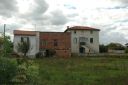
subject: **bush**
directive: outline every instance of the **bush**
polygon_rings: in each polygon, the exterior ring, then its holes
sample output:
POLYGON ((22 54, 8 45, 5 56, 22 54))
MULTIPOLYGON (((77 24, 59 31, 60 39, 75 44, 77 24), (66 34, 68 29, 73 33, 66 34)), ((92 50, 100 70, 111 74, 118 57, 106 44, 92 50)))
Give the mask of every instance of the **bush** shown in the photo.
POLYGON ((53 57, 56 53, 56 51, 52 49, 47 49, 46 52, 46 57, 53 57))
POLYGON ((17 73, 15 77, 13 78, 13 82, 17 84, 24 85, 39 85, 37 80, 38 80, 39 77, 38 72, 39 74, 38 66, 34 64, 35 63, 31 60, 29 60, 22 58, 24 59, 20 58, 22 59, 17 59, 18 66, 17 69, 17 73))
POLYGON ((36 59, 37 58, 50 57, 53 57, 56 53, 56 51, 52 49, 46 49, 45 51, 41 51, 37 53, 36 53, 35 57, 36 55, 36 59))
POLYGON ((44 57, 43 53, 41 52, 37 52, 39 53, 36 53, 35 57, 36 55, 36 58, 40 58, 44 57))
POLYGON ((14 77, 16 76, 17 68, 17 64, 15 60, 9 60, 11 59, 1 57, 0 60, 0 84, 9 84, 13 82, 11 82, 14 77))
POLYGON ((107 53, 108 51, 108 47, 104 45, 100 45, 99 47, 100 53, 107 53))
POLYGON ((40 85, 39 82, 40 77, 39 73, 39 69, 38 66, 34 65, 30 66, 29 67, 27 70, 27 72, 28 84, 31 85, 40 85))

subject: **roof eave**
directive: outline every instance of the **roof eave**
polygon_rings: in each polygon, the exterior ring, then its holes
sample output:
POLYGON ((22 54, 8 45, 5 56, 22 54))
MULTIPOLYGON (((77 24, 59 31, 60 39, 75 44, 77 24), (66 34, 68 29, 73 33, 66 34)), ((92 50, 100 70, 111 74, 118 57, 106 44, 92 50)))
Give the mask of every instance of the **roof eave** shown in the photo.
POLYGON ((63 32, 67 32, 69 30, 91 30, 96 31, 100 31, 100 29, 71 29, 69 28, 67 29, 63 32))

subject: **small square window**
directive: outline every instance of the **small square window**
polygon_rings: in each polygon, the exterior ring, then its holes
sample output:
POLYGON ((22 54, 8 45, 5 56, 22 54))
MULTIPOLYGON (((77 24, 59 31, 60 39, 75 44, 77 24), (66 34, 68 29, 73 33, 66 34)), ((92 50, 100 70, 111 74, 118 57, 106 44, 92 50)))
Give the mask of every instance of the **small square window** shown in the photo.
POLYGON ((91 29, 90 34, 93 34, 93 31, 91 29))
POLYGON ((90 38, 90 43, 93 43, 93 38, 90 38))
POLYGON ((29 37, 21 37, 21 42, 29 42, 29 37))
POLYGON ((47 41, 46 40, 42 40, 42 46, 46 46, 47 45, 47 41))
POLYGON ((74 38, 73 42, 76 44, 77 44, 77 38, 74 38))
POLYGON ((74 30, 74 34, 76 34, 76 30, 74 30))
POLYGON ((58 43, 56 39, 54 41, 54 46, 58 46, 58 43))

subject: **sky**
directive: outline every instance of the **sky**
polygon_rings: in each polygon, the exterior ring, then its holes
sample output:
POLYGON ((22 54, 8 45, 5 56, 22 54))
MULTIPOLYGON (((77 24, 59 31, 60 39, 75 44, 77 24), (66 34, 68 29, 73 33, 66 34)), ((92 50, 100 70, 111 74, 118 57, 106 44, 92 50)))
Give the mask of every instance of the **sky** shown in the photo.
POLYGON ((12 40, 13 38, 13 30, 27 30, 46 31, 59 31, 61 32, 65 30, 67 26, 77 26, 75 25, 88 26, 93 27, 101 30, 100 33, 100 43, 103 44, 107 44, 111 42, 116 42, 124 44, 128 42, 128 0, 0 0, 0 32, 3 32, 3 24, 6 24, 6 34, 11 36, 12 40))

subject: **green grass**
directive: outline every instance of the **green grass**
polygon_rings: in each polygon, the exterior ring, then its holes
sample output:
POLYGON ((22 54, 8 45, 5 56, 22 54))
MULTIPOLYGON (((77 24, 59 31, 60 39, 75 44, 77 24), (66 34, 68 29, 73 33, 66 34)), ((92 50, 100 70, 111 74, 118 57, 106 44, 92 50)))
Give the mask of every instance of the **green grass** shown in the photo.
POLYGON ((40 80, 41 85, 127 85, 128 83, 128 59, 126 58, 118 58, 94 57, 76 57, 74 58, 70 58, 66 59, 60 58, 47 58, 39 59, 35 60, 36 64, 40 65, 39 66, 39 70, 40 78, 39 82, 40 80))

